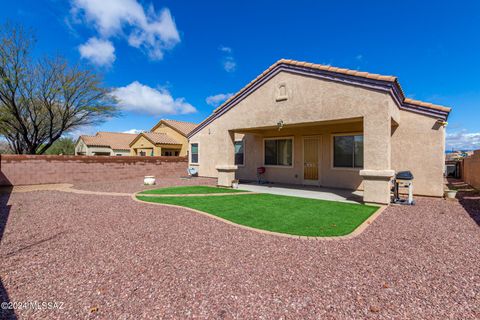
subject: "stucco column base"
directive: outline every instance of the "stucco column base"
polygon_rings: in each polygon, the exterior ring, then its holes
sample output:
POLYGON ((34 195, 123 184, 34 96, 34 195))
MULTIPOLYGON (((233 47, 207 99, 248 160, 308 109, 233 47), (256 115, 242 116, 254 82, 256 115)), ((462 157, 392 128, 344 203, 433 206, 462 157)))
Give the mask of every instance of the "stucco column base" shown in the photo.
POLYGON ((218 176, 217 185, 219 186, 226 187, 230 187, 232 186, 232 182, 235 178, 235 171, 237 170, 237 166, 235 165, 220 165, 215 167, 218 172, 218 176))
POLYGON ((361 170, 359 174, 363 177, 364 197, 364 202, 369 203, 389 204, 391 201, 390 191, 391 185, 391 180, 395 173, 395 170, 361 170))

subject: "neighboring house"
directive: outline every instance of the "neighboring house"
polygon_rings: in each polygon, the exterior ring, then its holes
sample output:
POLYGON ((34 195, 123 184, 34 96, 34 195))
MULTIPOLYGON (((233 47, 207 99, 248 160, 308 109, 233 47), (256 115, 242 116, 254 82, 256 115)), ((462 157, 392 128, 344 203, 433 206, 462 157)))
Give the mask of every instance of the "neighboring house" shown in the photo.
POLYGON ((257 167, 266 167, 265 178, 271 182, 297 184, 310 184, 330 187, 364 190, 364 202, 390 203, 390 182, 396 171, 411 170, 415 178, 413 184, 416 195, 442 196, 445 152, 445 127, 450 108, 406 98, 396 77, 379 75, 315 64, 282 59, 278 61, 219 107, 189 134, 190 148, 189 165, 197 167, 200 176, 217 177, 220 185, 230 186, 232 179, 256 180, 257 167))
POLYGON ((194 123, 172 120, 161 120, 150 130, 152 131, 139 134, 130 144, 130 155, 147 156, 186 156, 188 153, 188 142, 187 135, 198 125, 194 123))
POLYGON ((78 138, 75 147, 75 155, 92 155, 115 156, 126 156, 130 155, 130 149, 129 145, 134 138, 137 137, 137 134, 106 132, 98 132, 95 136, 83 135, 78 138))
POLYGON ((445 156, 445 176, 448 177, 458 178, 462 178, 462 160, 467 157, 473 155, 473 151, 454 151, 447 153, 445 156))

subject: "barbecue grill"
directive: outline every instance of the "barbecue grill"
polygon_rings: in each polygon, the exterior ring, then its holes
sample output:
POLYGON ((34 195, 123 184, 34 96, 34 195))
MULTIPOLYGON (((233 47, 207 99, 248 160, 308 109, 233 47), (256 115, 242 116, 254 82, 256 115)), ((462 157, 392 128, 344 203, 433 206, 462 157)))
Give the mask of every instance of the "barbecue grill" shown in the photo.
POLYGON ((396 204, 409 205, 414 205, 415 201, 413 199, 413 178, 414 180, 413 174, 409 171, 401 171, 397 172, 393 181, 393 194, 394 194, 392 202, 396 204), (400 188, 406 188, 408 191, 408 198, 406 199, 400 197, 400 188))

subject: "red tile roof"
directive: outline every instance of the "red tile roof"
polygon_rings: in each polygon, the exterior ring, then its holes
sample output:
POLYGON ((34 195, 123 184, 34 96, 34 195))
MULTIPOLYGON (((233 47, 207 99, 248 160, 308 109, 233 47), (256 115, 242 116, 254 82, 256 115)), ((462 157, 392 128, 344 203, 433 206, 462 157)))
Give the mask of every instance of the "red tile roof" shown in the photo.
MULTIPOLYGON (((401 90, 397 77, 388 75, 383 75, 342 68, 339 68, 327 65, 317 64, 286 59, 280 59, 263 72, 234 95, 232 96, 216 109, 215 112, 220 109, 229 102, 237 97, 237 96, 257 82, 257 81, 276 67, 281 64, 303 67, 320 70, 357 77, 369 79, 385 81, 395 83, 399 88, 401 90)), ((405 98, 404 102, 414 105, 449 112, 451 108, 443 106, 405 98)))
POLYGON ((180 133, 185 136, 187 136, 197 125, 196 123, 174 120, 162 119, 150 130, 153 131, 159 126, 163 123, 164 124, 172 128, 180 133))
POLYGON ((319 71, 323 72, 329 76, 338 77, 348 77, 360 85, 369 86, 368 82, 373 82, 378 86, 388 89, 401 108, 410 111, 422 114, 426 114, 438 117, 440 119, 446 120, 451 109, 450 107, 443 106, 406 98, 404 93, 398 81, 397 77, 388 75, 383 75, 341 68, 334 67, 327 65, 317 64, 285 59, 281 59, 276 62, 214 110, 212 114, 199 124, 189 133, 189 137, 200 131, 203 127, 234 106, 241 100, 243 94, 248 94, 249 90, 254 90, 256 85, 277 68, 284 67, 295 68, 300 72, 310 72, 319 71))
POLYGON ((122 133, 110 132, 99 132, 94 136, 84 135, 80 136, 80 140, 81 138, 87 146, 103 147, 107 147, 116 150, 130 150, 129 144, 136 138, 137 134, 122 133))
POLYGON ((168 135, 164 133, 148 132, 143 133, 139 134, 142 135, 155 144, 182 144, 176 140, 168 135))

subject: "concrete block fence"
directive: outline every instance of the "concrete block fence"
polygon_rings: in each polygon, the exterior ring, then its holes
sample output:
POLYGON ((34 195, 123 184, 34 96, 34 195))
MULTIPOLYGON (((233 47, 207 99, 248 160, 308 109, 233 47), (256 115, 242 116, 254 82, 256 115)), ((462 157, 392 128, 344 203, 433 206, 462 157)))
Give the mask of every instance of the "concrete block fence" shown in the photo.
POLYGON ((73 156, 39 155, 0 155, 0 186, 60 183, 92 182, 101 181, 116 181, 126 179, 141 178, 148 174, 161 178, 186 176, 188 163, 186 157, 150 157, 128 156, 73 156))

